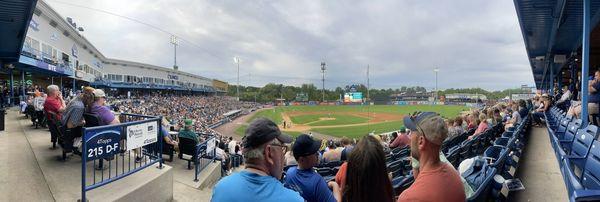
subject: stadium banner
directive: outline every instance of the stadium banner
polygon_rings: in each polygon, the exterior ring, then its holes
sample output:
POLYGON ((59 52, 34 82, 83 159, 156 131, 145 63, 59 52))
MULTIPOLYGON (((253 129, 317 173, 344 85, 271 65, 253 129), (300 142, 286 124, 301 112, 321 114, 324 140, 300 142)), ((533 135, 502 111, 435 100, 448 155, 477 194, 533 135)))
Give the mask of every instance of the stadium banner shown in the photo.
POLYGON ((115 126, 101 130, 93 130, 87 131, 84 135, 84 143, 86 147, 87 152, 83 153, 87 156, 87 161, 95 160, 96 159, 107 158, 117 154, 120 150, 120 146, 119 144, 121 133, 121 126, 115 126))
POLYGON ((143 123, 127 126, 126 130, 127 132, 127 151, 137 148, 156 142, 158 138, 158 126, 156 121, 149 122, 143 123))

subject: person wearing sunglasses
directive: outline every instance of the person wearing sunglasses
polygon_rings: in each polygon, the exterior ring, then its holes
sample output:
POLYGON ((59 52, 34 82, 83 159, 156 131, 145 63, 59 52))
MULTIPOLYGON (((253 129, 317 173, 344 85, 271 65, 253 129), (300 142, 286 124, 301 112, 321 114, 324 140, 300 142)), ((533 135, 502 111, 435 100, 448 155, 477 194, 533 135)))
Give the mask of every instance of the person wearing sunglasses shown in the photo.
POLYGON ((450 165, 440 160, 440 148, 448 133, 447 127, 442 118, 434 112, 424 112, 404 117, 404 124, 406 128, 410 129, 411 143, 411 157, 419 161, 419 167, 415 175, 415 181, 411 186, 400 195, 398 201, 465 201, 466 196, 459 173, 450 165))
POLYGON ((245 169, 239 172, 224 178, 219 181, 214 187, 211 201, 217 202, 224 201, 260 201, 269 202, 282 201, 299 202, 304 201, 300 194, 292 190, 285 188, 280 181, 283 173, 284 155, 287 149, 285 145, 292 142, 292 137, 282 134, 276 123, 264 118, 260 118, 253 121, 248 127, 242 141, 244 161, 246 165, 245 169))

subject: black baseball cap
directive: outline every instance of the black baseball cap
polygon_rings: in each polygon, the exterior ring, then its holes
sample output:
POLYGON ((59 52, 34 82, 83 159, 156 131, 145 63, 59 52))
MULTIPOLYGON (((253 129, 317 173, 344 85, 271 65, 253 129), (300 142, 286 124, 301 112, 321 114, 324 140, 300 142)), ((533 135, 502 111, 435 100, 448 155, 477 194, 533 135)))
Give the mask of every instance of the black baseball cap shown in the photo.
POLYGON ((308 135, 304 134, 298 136, 292 147, 292 150, 295 158, 314 154, 318 152, 321 146, 321 140, 315 140, 308 135))
POLYGON ((243 144, 244 148, 255 148, 274 139, 277 139, 283 143, 291 143, 293 139, 289 136, 281 133, 277 125, 272 121, 268 119, 264 118, 258 118, 251 123, 245 131, 245 135, 243 139, 243 144))

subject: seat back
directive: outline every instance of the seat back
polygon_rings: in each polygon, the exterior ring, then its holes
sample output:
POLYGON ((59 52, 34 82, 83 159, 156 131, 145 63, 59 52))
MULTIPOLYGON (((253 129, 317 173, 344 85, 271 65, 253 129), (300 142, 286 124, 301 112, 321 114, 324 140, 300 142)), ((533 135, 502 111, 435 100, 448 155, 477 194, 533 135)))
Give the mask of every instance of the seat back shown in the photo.
POLYGON ((85 127, 90 127, 99 126, 100 124, 100 118, 97 114, 89 113, 84 113, 83 115, 85 122, 85 127))
POLYGON ((600 189, 600 142, 594 140, 589 154, 586 160, 585 167, 583 172, 582 181, 582 185, 587 189, 600 189))
POLYGON ((580 119, 576 119, 576 120, 570 123, 567 129, 567 130, 562 137, 558 136, 559 140, 562 140, 573 141, 575 135, 580 128, 581 130, 581 126, 582 122, 580 119))
POLYGON ((486 174, 486 176, 484 180, 479 187, 478 187, 474 190, 475 192, 465 201, 472 202, 487 201, 488 198, 492 195, 491 192, 493 185, 493 180, 492 180, 496 173, 496 172, 495 168, 491 168, 486 174))
POLYGON ((564 117, 560 120, 560 125, 559 125, 557 130, 555 131, 561 133, 565 132, 569 124, 572 122, 573 118, 571 115, 568 115, 564 117))
POLYGON ((575 138, 576 138, 573 142, 571 150, 571 155, 579 157, 586 157, 588 153, 593 141, 597 136, 598 129, 597 126, 592 125, 588 125, 585 129, 579 130, 575 138))
POLYGON ((196 151, 196 144, 194 140, 188 138, 182 137, 180 137, 179 140, 180 140, 178 145, 179 145, 180 154, 181 153, 188 155, 194 156, 196 151))
POLYGON ((495 145, 487 148, 484 153, 484 157, 488 157, 494 159, 492 165, 494 167, 499 171, 497 172, 502 172, 504 167, 504 162, 508 153, 506 152, 507 150, 506 148, 502 146, 495 145))
POLYGON ((494 145, 497 145, 507 147, 509 140, 509 138, 507 137, 501 137, 499 138, 494 141, 494 145))

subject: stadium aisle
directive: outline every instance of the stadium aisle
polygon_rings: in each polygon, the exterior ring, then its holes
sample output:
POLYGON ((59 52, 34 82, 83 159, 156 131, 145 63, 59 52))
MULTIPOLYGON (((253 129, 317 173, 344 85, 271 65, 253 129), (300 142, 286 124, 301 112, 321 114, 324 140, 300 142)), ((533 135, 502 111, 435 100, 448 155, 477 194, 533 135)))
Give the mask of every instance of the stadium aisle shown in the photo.
POLYGON ((559 167, 558 163, 553 151, 546 128, 539 128, 533 127, 522 159, 521 158, 517 176, 523 183, 525 190, 512 192, 509 196, 509 201, 568 201, 566 189, 559 167))
POLYGON ((25 117, 17 115, 17 108, 11 108, 6 115, 6 124, 5 131, 0 132, 0 163, 0 179, 0 193, 2 200, 11 201, 55 201, 36 159, 29 143, 19 123, 19 119, 25 119, 25 117))

